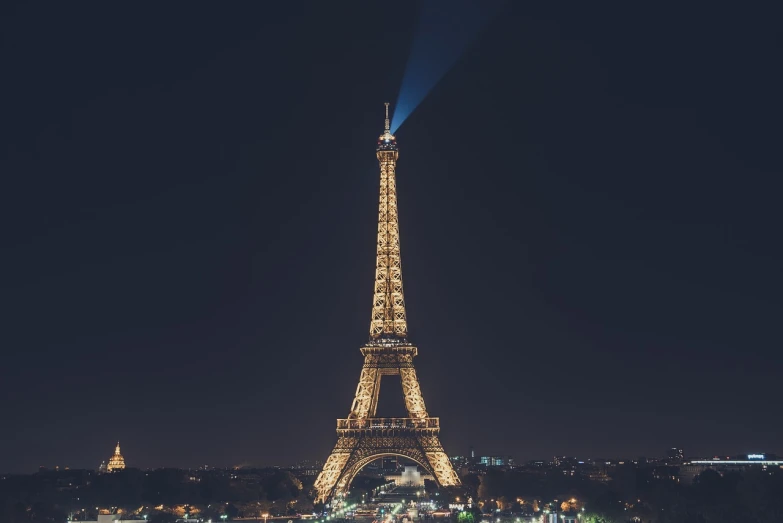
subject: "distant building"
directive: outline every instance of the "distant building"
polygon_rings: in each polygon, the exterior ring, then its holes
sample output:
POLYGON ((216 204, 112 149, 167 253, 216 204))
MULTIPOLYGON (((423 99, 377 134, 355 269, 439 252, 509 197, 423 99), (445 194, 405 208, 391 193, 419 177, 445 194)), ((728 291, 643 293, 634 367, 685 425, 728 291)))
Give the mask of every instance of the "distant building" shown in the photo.
POLYGON ((713 470, 717 472, 721 475, 726 472, 741 472, 753 468, 759 468, 763 470, 772 469, 783 469, 783 460, 769 458, 764 454, 749 454, 740 458, 732 459, 694 460, 685 463, 680 467, 679 472, 680 480, 684 483, 692 483, 694 478, 700 474, 708 470, 713 470))
POLYGON ((682 448, 670 448, 667 452, 667 457, 669 461, 674 462, 682 462, 684 459, 684 452, 682 448))
POLYGON ((590 481, 593 481, 603 483, 607 483, 611 481, 611 479, 605 470, 600 469, 597 467, 592 467, 584 472, 586 476, 590 481))
POLYGON ((555 466, 560 467, 573 467, 579 464, 578 460, 574 457, 564 456, 555 456, 552 462, 555 466))
POLYGON ((495 467, 504 466, 508 465, 508 459, 501 456, 481 456, 479 463, 488 467, 495 467))
POLYGON ((388 481, 393 481, 398 486, 412 486, 416 487, 420 486, 424 486, 424 479, 434 481, 434 478, 430 475, 424 474, 424 475, 419 472, 417 466, 405 466, 400 474, 393 474, 385 475, 384 478, 388 481))
POLYGON ((116 446, 114 454, 110 458, 106 467, 106 471, 111 472, 116 470, 120 470, 125 469, 125 462, 123 457, 120 451, 120 446, 119 441, 116 446))
POLYGON ((464 467, 468 466, 469 462, 468 458, 464 456, 452 456, 449 458, 455 470, 459 470, 464 467))

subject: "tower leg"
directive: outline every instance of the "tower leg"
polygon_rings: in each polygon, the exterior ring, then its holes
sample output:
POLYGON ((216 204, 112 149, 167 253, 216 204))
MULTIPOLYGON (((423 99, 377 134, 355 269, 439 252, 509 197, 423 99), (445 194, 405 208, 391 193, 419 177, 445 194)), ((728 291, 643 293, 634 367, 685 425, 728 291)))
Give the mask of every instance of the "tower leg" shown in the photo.
POLYGON ((418 381, 415 369, 412 366, 408 368, 400 368, 399 370, 405 403, 410 417, 420 419, 427 418, 427 413, 425 405, 418 381))
POLYGON ((361 419, 374 416, 376 409, 381 376, 378 367, 373 367, 365 366, 362 370, 351 410, 350 418, 361 419))
POLYGON ((326 462, 323 469, 319 474, 314 484, 314 487, 317 493, 316 498, 316 502, 325 502, 333 493, 338 482, 344 474, 347 463, 354 453, 357 441, 357 438, 345 436, 340 436, 336 445, 326 462))

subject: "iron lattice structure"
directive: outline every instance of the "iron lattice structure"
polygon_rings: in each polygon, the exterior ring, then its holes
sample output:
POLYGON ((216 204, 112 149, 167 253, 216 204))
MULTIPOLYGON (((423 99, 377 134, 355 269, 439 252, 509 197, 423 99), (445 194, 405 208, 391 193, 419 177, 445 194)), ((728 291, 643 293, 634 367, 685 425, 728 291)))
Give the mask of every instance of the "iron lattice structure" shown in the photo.
POLYGON ((460 481, 439 441, 439 418, 429 418, 412 360, 419 350, 407 341, 407 325, 402 280, 396 188, 396 166, 398 151, 395 137, 390 133, 387 102, 386 109, 385 131, 379 138, 376 153, 380 166, 380 189, 376 268, 369 342, 361 348, 364 362, 356 392, 348 418, 337 420, 338 441, 315 482, 318 502, 347 493, 352 480, 363 467, 376 459, 386 456, 401 456, 413 460, 433 475, 441 486, 459 486, 460 481), (400 375, 408 418, 377 418, 376 414, 381 380, 384 375, 400 375))

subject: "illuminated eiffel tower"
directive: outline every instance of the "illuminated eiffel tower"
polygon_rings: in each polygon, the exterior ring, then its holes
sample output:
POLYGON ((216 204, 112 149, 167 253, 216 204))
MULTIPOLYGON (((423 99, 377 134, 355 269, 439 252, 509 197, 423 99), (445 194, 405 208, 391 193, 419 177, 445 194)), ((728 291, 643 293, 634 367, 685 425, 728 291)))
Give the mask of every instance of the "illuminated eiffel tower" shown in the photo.
POLYGON ((320 502, 347 493, 352 480, 361 469, 372 461, 385 456, 399 456, 408 458, 416 462, 434 476, 440 486, 460 485, 460 481, 443 449, 439 439, 439 419, 428 416, 413 363, 418 349, 407 340, 407 325, 402 283, 395 173, 398 151, 395 137, 390 132, 387 102, 386 109, 385 131, 379 138, 376 153, 380 166, 380 190, 376 269, 369 341, 360 349, 365 359, 349 418, 337 420, 338 441, 316 481, 317 498, 320 502), (407 418, 376 418, 381 378, 386 375, 400 375, 403 395, 408 414, 407 418))

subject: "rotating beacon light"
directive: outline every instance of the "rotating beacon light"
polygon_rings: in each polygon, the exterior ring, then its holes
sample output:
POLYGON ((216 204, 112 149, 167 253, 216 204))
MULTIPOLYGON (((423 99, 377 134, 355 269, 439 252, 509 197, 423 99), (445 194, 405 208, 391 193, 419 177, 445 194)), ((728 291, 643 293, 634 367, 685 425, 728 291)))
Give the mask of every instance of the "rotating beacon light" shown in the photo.
POLYGON ((392 156, 395 161, 398 155, 396 140, 395 136, 390 131, 389 107, 389 103, 385 102, 385 129, 383 134, 379 136, 377 150, 379 160, 387 156, 392 156), (385 151, 390 151, 394 153, 390 155, 381 153, 385 151))

